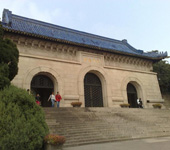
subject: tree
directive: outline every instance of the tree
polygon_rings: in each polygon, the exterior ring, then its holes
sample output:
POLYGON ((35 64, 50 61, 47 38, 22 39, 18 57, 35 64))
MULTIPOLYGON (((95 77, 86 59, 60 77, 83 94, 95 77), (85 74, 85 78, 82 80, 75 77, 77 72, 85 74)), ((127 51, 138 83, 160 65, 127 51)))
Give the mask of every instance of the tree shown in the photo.
POLYGON ((170 93, 170 64, 166 61, 160 61, 156 63, 153 65, 153 71, 157 73, 158 80, 160 87, 161 92, 164 93, 170 93))
POLYGON ((42 147, 44 137, 48 134, 48 127, 45 121, 45 117, 42 108, 35 103, 34 97, 30 95, 23 89, 18 88, 13 86, 9 86, 0 91, 0 145, 0 149, 3 150, 40 150, 42 147))
POLYGON ((9 86, 10 85, 10 81, 8 77, 9 75, 9 68, 7 64, 2 64, 4 63, 0 64, 0 89, 2 89, 6 86, 9 86))
POLYGON ((18 71, 18 63, 19 53, 17 48, 14 43, 7 39, 3 40, 3 30, 0 24, 0 150, 9 150, 7 149, 16 150, 40 150, 42 147, 44 136, 48 134, 48 126, 47 126, 42 108, 36 104, 34 97, 28 94, 28 92, 23 89, 18 88, 14 86, 9 86, 11 81, 16 75, 18 71))
POLYGON ((2 89, 5 85, 9 85, 9 83, 8 78, 10 81, 17 75, 18 71, 18 66, 19 52, 16 46, 13 42, 8 39, 3 39, 3 35, 4 35, 2 26, 0 24, 0 81, 3 81, 1 82, 0 83, 0 89, 2 89))

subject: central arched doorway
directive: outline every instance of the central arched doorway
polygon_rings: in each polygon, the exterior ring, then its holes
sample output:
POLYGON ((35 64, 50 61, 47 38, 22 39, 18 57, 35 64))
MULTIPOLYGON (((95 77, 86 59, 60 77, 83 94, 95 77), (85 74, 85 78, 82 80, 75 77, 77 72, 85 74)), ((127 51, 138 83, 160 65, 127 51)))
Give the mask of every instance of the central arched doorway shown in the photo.
POLYGON ((131 108, 137 108, 138 107, 137 102, 137 91, 134 85, 130 83, 128 83, 127 87, 127 91, 128 103, 129 103, 131 108))
POLYGON ((53 82, 48 76, 44 75, 37 75, 35 76, 34 76, 31 82, 31 91, 32 91, 34 95, 38 94, 40 95, 41 105, 44 107, 50 107, 51 105, 51 101, 48 101, 48 99, 50 95, 54 90, 54 87, 53 82))
POLYGON ((85 101, 85 107, 103 107, 103 102, 102 87, 100 79, 95 74, 91 73, 87 73, 85 76, 84 81, 84 85, 85 101))

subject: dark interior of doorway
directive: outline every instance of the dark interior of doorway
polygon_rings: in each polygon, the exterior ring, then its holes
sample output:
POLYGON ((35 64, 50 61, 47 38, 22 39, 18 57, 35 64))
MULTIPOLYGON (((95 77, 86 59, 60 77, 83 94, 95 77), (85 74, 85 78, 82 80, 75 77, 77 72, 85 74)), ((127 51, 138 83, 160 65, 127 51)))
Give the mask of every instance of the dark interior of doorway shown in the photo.
POLYGON ((135 87, 130 83, 127 85, 127 91, 128 103, 129 103, 131 108, 137 108, 138 107, 137 102, 137 92, 135 87))
POLYGON ((137 108, 137 94, 133 93, 128 93, 128 103, 129 103, 131 108, 137 108))
POLYGON ((100 79, 94 74, 92 73, 87 73, 85 76, 84 80, 84 84, 85 100, 85 107, 103 107, 103 102, 102 87, 100 79))
POLYGON ((33 93, 38 94, 40 95, 41 105, 41 106, 46 107, 51 107, 51 100, 48 101, 49 96, 50 96, 53 91, 53 89, 51 88, 32 88, 33 93))

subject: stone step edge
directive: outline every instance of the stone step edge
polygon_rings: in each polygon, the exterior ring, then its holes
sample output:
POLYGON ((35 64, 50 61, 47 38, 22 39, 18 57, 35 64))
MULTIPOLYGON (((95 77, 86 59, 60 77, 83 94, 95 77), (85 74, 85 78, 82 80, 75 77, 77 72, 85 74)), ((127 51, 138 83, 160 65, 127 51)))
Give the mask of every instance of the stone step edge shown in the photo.
POLYGON ((170 135, 164 135, 162 136, 150 136, 138 137, 124 138, 118 138, 105 140, 93 141, 84 142, 78 143, 74 144, 76 143, 66 143, 62 146, 65 147, 74 147, 84 145, 88 145, 102 143, 108 143, 113 142, 126 141, 137 140, 141 139, 139 140, 144 139, 154 138, 163 137, 170 137, 170 135))

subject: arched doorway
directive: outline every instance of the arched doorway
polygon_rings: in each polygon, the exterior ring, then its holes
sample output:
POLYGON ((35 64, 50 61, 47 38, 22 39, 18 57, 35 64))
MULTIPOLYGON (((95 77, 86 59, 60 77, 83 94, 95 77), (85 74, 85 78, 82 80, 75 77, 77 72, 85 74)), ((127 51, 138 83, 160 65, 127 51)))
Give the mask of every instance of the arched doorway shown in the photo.
POLYGON ((127 91, 128 103, 129 103, 131 108, 137 108, 138 107, 137 104, 137 93, 136 89, 134 85, 130 83, 128 83, 127 87, 127 91))
POLYGON ((31 82, 31 90, 34 94, 34 95, 38 94, 40 95, 41 105, 44 107, 50 107, 51 105, 51 101, 48 101, 48 99, 50 95, 54 89, 53 81, 47 76, 43 75, 38 75, 34 76, 31 82))
POLYGON ((84 81, 84 85, 85 101, 85 107, 103 107, 103 102, 102 87, 100 79, 94 74, 92 73, 87 73, 85 76, 84 81))

